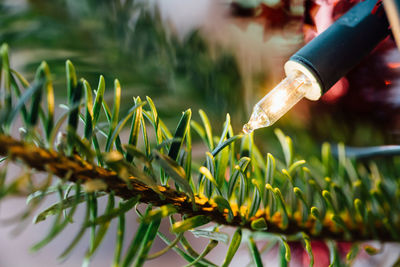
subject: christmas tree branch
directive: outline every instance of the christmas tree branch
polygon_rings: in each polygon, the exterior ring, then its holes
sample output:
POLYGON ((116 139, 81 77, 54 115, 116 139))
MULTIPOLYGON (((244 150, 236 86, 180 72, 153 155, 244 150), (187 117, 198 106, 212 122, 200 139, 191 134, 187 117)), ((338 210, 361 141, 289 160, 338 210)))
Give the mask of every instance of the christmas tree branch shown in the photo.
MULTIPOLYGON (((311 217, 304 223, 294 217, 290 217, 286 227, 282 227, 282 216, 278 213, 270 216, 268 210, 257 212, 255 216, 246 219, 240 215, 236 209, 232 207, 234 215, 233 219, 229 220, 227 209, 221 211, 213 201, 204 197, 196 196, 196 208, 194 209, 189 197, 184 193, 165 186, 158 186, 161 195, 134 177, 130 177, 130 186, 113 171, 97 166, 86 161, 77 155, 70 157, 29 144, 1 134, 0 139, 0 155, 7 156, 13 161, 21 161, 30 167, 39 171, 44 171, 65 179, 71 182, 79 182, 83 184, 95 180, 101 180, 107 187, 106 192, 113 192, 118 196, 124 199, 129 199, 140 196, 140 202, 153 204, 154 206, 173 205, 179 214, 190 217, 200 215, 206 216, 212 221, 220 224, 251 229, 254 223, 264 217, 266 223, 264 231, 270 233, 278 233, 289 235, 304 232, 314 239, 357 240, 370 240, 378 238, 382 241, 393 241, 394 236, 380 224, 375 225, 374 235, 369 231, 365 231, 366 226, 361 223, 354 225, 348 220, 343 221, 348 228, 343 232, 330 221, 326 220, 317 232, 316 227, 317 219, 311 217)), ((350 215, 346 213, 345 217, 350 215)))

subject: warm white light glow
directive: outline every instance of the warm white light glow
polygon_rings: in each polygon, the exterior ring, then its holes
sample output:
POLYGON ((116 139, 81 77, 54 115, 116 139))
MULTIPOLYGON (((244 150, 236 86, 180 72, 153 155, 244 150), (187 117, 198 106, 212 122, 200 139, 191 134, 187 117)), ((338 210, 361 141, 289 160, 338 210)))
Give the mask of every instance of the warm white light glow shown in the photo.
POLYGON ((260 101, 254 106, 253 112, 249 121, 243 128, 244 133, 249 133, 256 129, 269 126, 274 123, 306 95, 306 88, 310 85, 310 81, 306 76, 299 72, 297 72, 293 75, 287 77, 283 80, 260 101))
POLYGON ((272 104, 269 108, 269 109, 272 113, 276 113, 283 108, 286 104, 286 97, 288 93, 286 90, 280 90, 282 91, 277 91, 275 95, 271 96, 274 98, 270 100, 272 104))

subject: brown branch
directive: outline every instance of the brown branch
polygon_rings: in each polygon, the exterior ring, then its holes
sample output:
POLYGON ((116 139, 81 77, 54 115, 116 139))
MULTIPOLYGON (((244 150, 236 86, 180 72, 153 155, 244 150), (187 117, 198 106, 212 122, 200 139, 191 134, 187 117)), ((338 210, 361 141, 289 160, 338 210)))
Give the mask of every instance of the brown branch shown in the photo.
MULTIPOLYGON (((143 183, 133 177, 131 179, 131 183, 132 187, 128 189, 127 184, 120 179, 115 172, 95 165, 88 162, 76 155, 72 157, 67 157, 54 151, 50 151, 39 147, 16 140, 11 137, 0 134, 0 155, 9 156, 12 161, 21 161, 28 166, 39 171, 49 172, 61 178, 68 177, 68 181, 75 182, 79 181, 83 183, 96 179, 103 181, 107 186, 107 191, 114 191, 116 195, 124 199, 128 199, 140 195, 140 201, 144 203, 150 203, 156 206, 160 206, 168 204, 172 204, 180 214, 184 214, 189 216, 202 215, 208 216, 213 221, 220 224, 251 229, 251 222, 259 218, 264 217, 268 226, 265 232, 289 235, 304 232, 314 239, 328 239, 355 241, 370 240, 395 241, 393 236, 384 228, 382 224, 376 226, 374 230, 374 235, 366 229, 362 222, 358 222, 356 225, 349 220, 344 220, 348 228, 346 234, 340 229, 330 220, 325 220, 319 234, 315 230, 316 221, 310 217, 307 222, 303 223, 300 219, 295 219, 299 216, 290 216, 288 226, 283 229, 281 214, 277 213, 270 216, 268 211, 261 210, 257 212, 256 216, 245 220, 234 209, 234 219, 230 221, 227 220, 228 215, 226 210, 221 212, 213 201, 203 197, 196 196, 196 200, 197 210, 193 210, 191 202, 187 195, 168 187, 159 186, 163 198, 143 183)), ((342 216, 345 218, 349 216, 342 216)))

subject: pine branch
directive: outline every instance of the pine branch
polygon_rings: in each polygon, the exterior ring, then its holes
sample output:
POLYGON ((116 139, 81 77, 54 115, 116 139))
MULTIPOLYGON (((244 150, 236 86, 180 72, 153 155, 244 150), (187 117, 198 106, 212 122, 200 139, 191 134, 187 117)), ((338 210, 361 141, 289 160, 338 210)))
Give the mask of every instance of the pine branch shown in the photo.
MULTIPOLYGON (((237 208, 233 210, 234 216, 232 220, 228 220, 228 214, 227 210, 221 212, 215 202, 204 197, 196 196, 196 205, 197 209, 193 209, 190 199, 186 194, 165 186, 158 186, 161 195, 152 190, 151 188, 134 177, 130 177, 129 181, 130 187, 113 171, 97 166, 86 161, 76 154, 70 158, 54 151, 50 151, 39 147, 16 140, 11 137, 4 135, 0 135, 0 155, 5 156, 9 156, 12 161, 21 161, 29 167, 37 170, 51 173, 61 178, 66 177, 68 181, 83 183, 97 179, 103 181, 107 186, 106 192, 113 192, 118 196, 124 199, 129 199, 140 196, 140 202, 152 204, 155 206, 161 206, 169 204, 173 205, 180 214, 190 217, 201 215, 207 216, 212 221, 219 224, 245 228, 254 230, 251 224, 263 217, 267 224, 264 232, 271 233, 278 233, 288 235, 304 232, 314 239, 322 239, 347 240, 358 241, 375 239, 377 237, 370 234, 365 235, 365 226, 361 223, 353 224, 349 221, 344 222, 347 226, 347 230, 343 231, 334 226, 332 222, 326 221, 323 227, 317 235, 315 232, 316 219, 310 217, 304 225, 301 221, 290 217, 287 227, 282 227, 282 218, 275 214, 272 218, 267 211, 259 212, 251 218, 245 220, 238 213, 237 208)), ((375 233, 381 241, 395 241, 394 237, 381 225, 376 224, 375 227, 375 233)), ((351 216, 348 214, 342 217, 351 216)))

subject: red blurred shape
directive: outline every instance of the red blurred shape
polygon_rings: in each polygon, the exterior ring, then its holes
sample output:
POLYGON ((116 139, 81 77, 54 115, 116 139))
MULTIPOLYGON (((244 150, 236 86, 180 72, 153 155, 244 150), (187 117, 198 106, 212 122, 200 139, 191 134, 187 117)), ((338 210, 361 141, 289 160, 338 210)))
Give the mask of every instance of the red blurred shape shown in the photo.
POLYGON ((380 0, 378 0, 373 9, 371 12, 371 14, 375 15, 378 11, 381 5, 382 5, 382 1, 380 0))
POLYGON ((342 78, 330 89, 322 96, 321 100, 325 101, 323 102, 333 103, 346 94, 348 90, 349 84, 348 80, 346 78, 342 78))
POLYGON ((391 62, 387 63, 387 65, 388 67, 393 69, 400 68, 400 62, 391 62))
MULTIPOLYGON (((314 255, 314 267, 324 267, 329 266, 330 262, 329 253, 329 249, 325 243, 321 241, 312 241, 311 243, 312 251, 314 255)), ((302 266, 309 266, 310 262, 307 252, 304 249, 303 264, 302 266)))

